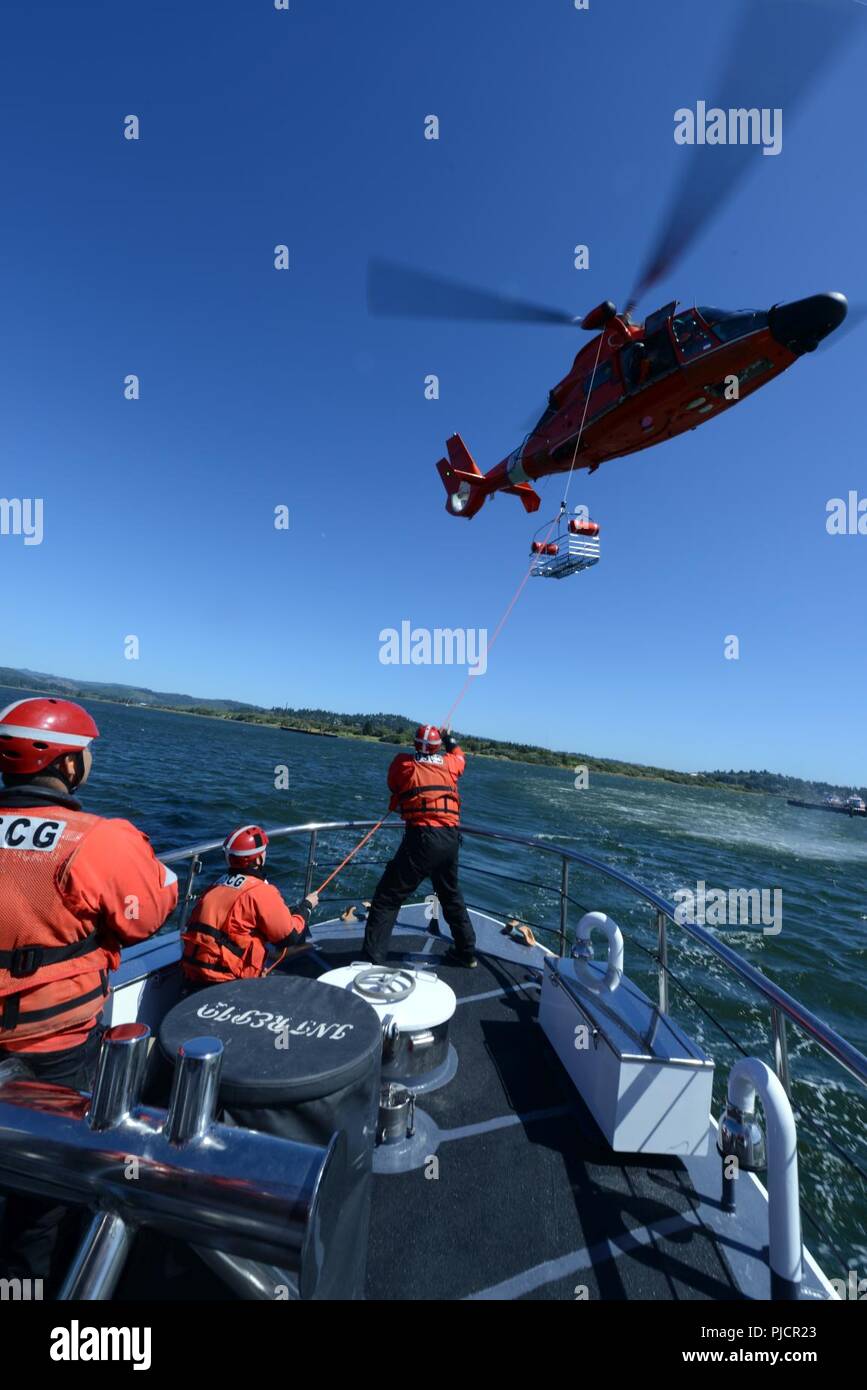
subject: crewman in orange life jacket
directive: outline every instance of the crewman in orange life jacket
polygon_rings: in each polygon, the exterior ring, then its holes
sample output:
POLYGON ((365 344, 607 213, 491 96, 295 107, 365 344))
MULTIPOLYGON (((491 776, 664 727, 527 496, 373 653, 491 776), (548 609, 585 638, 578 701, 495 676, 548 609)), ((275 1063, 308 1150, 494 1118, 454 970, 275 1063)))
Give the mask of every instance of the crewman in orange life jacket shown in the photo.
POLYGON ((224 982, 231 978, 254 978, 262 975, 266 964, 269 945, 297 945, 307 937, 309 918, 318 903, 318 894, 310 893, 295 907, 289 910, 276 886, 268 882, 264 876, 268 839, 267 833, 255 824, 236 828, 224 841, 223 848, 229 871, 203 893, 196 903, 183 936, 182 969, 187 982, 193 988, 224 982))
MULTIPOLYGON (((59 698, 41 697, 18 700, 0 712, 0 959, 0 1060, 20 1057, 38 1079, 83 1090, 90 1089, 100 1041, 99 1018, 109 991, 108 974, 117 968, 122 947, 142 941, 156 932, 177 905, 177 877, 156 859, 147 837, 128 821, 85 814, 74 794, 86 782, 92 765, 91 741, 100 735, 95 722, 81 706, 59 698)), ((51 1275, 65 1209, 17 1195, 7 1203, 4 1254, 37 1278, 51 1275)))
POLYGON ((19 700, 0 712, 0 898, 0 1054, 22 1055, 38 1076, 70 1086, 89 1081, 97 1023, 108 993, 108 974, 118 967, 121 947, 145 940, 157 931, 177 905, 177 876, 157 860, 147 837, 126 819, 108 819, 85 813, 73 793, 86 783, 92 764, 91 741, 100 734, 94 721, 80 705, 53 697, 19 700))
POLYGON ((380 966, 385 963, 388 944, 399 910, 423 880, 429 877, 452 935, 454 945, 442 956, 445 963, 476 967, 475 935, 458 882, 460 799, 457 784, 465 769, 465 756, 447 730, 443 736, 435 726, 419 726, 415 738, 415 754, 399 753, 389 768, 390 809, 399 811, 407 826, 397 852, 387 866, 375 892, 367 920, 364 944, 366 957, 380 966))

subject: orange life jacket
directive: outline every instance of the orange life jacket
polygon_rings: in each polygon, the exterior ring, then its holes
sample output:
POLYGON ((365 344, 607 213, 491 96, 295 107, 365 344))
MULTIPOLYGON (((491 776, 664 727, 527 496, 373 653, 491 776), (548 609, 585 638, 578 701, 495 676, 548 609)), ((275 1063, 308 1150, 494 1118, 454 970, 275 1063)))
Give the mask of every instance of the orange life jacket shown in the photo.
POLYGON ((64 807, 39 807, 9 810, 0 808, 0 868, 2 872, 2 904, 0 908, 0 1047, 8 1040, 42 1036, 96 1018, 108 993, 108 973, 117 966, 119 955, 106 948, 97 933, 96 923, 74 914, 64 901, 63 890, 76 858, 90 833, 102 822, 100 817, 64 807))
POLYGON ((217 983, 232 978, 254 978, 262 974, 267 958, 267 941, 276 943, 297 932, 304 932, 305 917, 291 913, 275 886, 256 876, 230 871, 203 893, 196 903, 182 938, 183 948, 182 964, 184 975, 195 983, 217 983))
POLYGON ((393 803, 407 824, 432 827, 458 825, 460 818, 460 799, 457 779, 450 767, 450 755, 434 755, 407 757, 400 767, 398 781, 393 798, 393 803))

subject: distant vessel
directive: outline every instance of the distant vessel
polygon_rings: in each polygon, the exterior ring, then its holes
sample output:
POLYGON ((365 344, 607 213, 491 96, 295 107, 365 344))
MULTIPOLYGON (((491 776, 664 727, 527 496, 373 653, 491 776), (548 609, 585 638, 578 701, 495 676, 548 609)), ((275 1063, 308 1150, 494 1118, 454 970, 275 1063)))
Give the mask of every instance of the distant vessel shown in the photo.
POLYGON ((296 726, 281 724, 280 729, 284 731, 295 732, 315 736, 331 738, 337 738, 338 734, 331 732, 304 728, 296 726))
POLYGON ((867 816, 867 804, 860 795, 852 795, 845 799, 835 796, 828 796, 821 802, 813 802, 800 799, 787 799, 787 805, 808 809, 827 811, 853 816, 867 816))

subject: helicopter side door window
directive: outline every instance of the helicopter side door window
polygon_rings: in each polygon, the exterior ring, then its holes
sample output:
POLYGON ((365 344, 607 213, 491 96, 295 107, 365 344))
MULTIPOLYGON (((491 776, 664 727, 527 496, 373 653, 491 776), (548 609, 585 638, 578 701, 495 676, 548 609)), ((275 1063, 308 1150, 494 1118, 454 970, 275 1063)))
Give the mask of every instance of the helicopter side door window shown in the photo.
POLYGON ((646 317, 644 332, 648 337, 655 334, 659 331, 665 331, 667 322, 672 316, 677 306, 677 300, 671 302, 646 317))
POLYGON ((640 389, 676 369, 678 362, 667 327, 665 323, 653 332, 646 335, 644 342, 634 342, 621 352, 621 363, 627 388, 630 392, 640 389))
POLYGON ((620 366, 625 388, 628 393, 634 392, 641 383, 642 367, 645 360, 645 344, 641 342, 632 342, 622 350, 620 356, 620 366))
POLYGON ((618 401, 621 395, 620 381, 610 360, 599 365, 595 372, 588 373, 583 384, 585 400, 591 391, 587 415, 587 419, 592 419, 618 401))
POLYGON ((693 310, 675 316, 672 320, 672 332, 681 360, 688 361, 700 356, 709 351, 715 346, 715 340, 693 310))

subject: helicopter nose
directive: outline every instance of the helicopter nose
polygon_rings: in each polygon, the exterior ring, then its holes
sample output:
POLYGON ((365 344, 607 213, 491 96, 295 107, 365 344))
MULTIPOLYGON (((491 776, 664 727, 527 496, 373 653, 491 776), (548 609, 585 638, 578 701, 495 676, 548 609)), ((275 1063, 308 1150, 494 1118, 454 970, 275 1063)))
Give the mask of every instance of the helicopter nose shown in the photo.
POLYGON ((769 313, 769 329, 777 341, 797 354, 813 351, 823 339, 840 326, 847 314, 848 304, 846 297, 841 293, 831 292, 811 296, 791 303, 774 306, 769 313))

